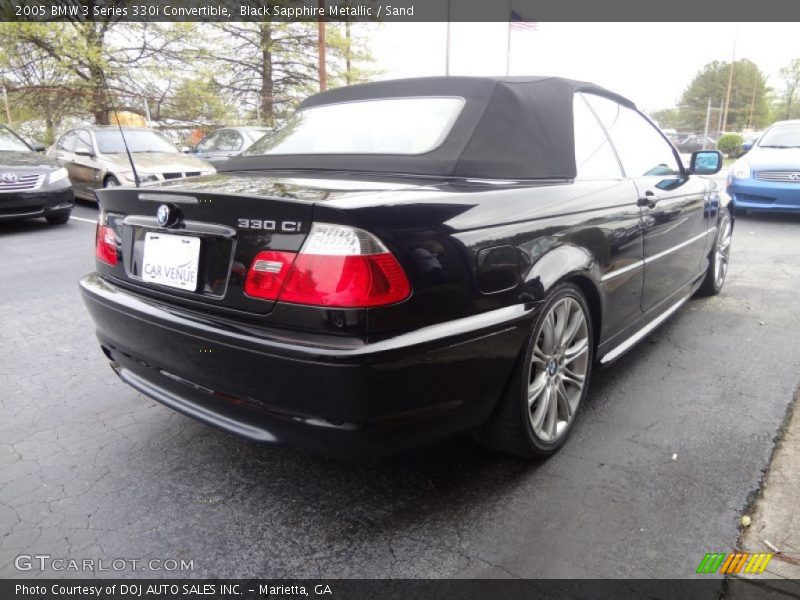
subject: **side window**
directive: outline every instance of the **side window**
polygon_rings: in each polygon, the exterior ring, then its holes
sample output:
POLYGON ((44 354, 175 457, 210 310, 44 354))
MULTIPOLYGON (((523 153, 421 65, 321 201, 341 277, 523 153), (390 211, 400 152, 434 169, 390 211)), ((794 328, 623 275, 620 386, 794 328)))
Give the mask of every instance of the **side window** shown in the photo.
POLYGON ((573 104, 574 129, 575 143, 575 153, 577 172, 577 179, 583 180, 596 179, 620 179, 623 175, 617 158, 607 136, 586 103, 581 94, 575 94, 573 104))
POLYGON ((215 132, 204 137, 197 145, 197 150, 200 152, 207 152, 212 150, 217 139, 220 133, 215 132))
POLYGON ((235 151, 241 149, 243 141, 242 137, 236 130, 225 130, 220 133, 215 145, 215 149, 221 151, 235 151))
POLYGON ((85 130, 78 130, 77 132, 75 149, 84 149, 89 151, 93 153, 94 151, 90 133, 85 130))
POLYGON ((625 174, 629 177, 656 176, 662 177, 679 175, 681 170, 671 147, 654 126, 636 111, 603 97, 591 94, 585 94, 586 99, 598 117, 608 133, 620 158, 625 174))
POLYGON ((70 131, 63 135, 59 140, 57 144, 57 149, 66 151, 70 152, 74 151, 77 138, 75 131, 70 131))

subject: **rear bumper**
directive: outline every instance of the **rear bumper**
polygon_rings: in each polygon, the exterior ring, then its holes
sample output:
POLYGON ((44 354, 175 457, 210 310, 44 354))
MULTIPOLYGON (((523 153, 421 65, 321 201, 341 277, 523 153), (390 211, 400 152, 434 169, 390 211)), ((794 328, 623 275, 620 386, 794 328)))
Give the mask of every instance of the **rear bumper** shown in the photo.
POLYGON ((82 296, 95 322, 100 343, 120 378, 147 396, 203 422, 252 440, 304 448, 327 454, 350 457, 396 454, 477 427, 489 416, 506 383, 529 328, 535 308, 518 305, 431 327, 370 344, 333 338, 324 344, 309 344, 300 333, 294 340, 284 333, 241 327, 177 310, 128 292, 92 273, 81 281, 82 296))
POLYGON ((727 189, 733 200, 735 208, 759 211, 800 212, 800 184, 794 183, 773 182, 749 179, 741 181, 737 181, 729 185, 727 189))

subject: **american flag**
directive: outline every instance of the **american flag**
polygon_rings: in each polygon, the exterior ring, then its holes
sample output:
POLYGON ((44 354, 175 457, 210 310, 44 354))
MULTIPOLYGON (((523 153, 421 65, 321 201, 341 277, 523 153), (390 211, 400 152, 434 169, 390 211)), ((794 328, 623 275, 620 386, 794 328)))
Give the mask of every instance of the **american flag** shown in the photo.
POLYGON ((510 25, 511 29, 516 30, 537 30, 538 26, 538 22, 530 21, 524 19, 516 10, 515 12, 512 8, 510 18, 510 25))

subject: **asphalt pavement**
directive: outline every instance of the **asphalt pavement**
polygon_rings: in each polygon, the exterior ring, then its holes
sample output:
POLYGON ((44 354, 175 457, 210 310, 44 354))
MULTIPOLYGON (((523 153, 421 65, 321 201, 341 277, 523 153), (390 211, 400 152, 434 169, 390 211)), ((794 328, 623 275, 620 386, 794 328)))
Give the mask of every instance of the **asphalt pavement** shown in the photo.
POLYGON ((192 560, 192 570, 142 572, 140 567, 100 575, 130 576, 383 577, 691 577, 706 552, 730 552, 737 544, 740 517, 758 488, 800 377, 800 215, 749 216, 737 220, 728 283, 720 297, 693 300, 619 362, 595 373, 589 398, 563 451, 545 462, 531 463, 488 451, 464 438, 390 460, 344 463, 293 450, 261 446, 215 431, 143 397, 116 379, 99 349, 78 292, 77 279, 93 269, 94 208, 81 205, 70 223, 59 228, 35 221, 0 226, 0 577, 84 576, 88 573, 18 570, 20 554, 81 559, 192 560))

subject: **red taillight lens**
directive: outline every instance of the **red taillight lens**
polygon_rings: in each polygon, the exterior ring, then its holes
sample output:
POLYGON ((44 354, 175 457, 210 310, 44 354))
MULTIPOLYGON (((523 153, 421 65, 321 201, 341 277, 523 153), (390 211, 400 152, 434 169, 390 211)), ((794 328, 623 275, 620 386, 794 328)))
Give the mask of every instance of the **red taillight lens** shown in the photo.
POLYGON ((96 258, 101 261, 112 266, 116 265, 118 261, 116 242, 116 235, 113 228, 98 223, 96 233, 96 258))
POLYGON ((400 264, 379 240, 366 232, 349 227, 315 223, 303 248, 299 254, 272 251, 259 253, 253 261, 245 283, 245 292, 250 296, 283 302, 337 308, 365 308, 397 303, 407 298, 411 292, 410 284, 400 264))
POLYGON ((404 272, 392 254, 386 253, 377 255, 351 256, 299 255, 280 295, 280 300, 284 302, 332 307, 371 307, 395 303, 404 300, 410 294, 410 286, 404 272))
POLYGON ((259 253, 254 259, 248 271, 245 283, 245 293, 252 297, 269 300, 276 300, 297 254, 288 252, 265 251, 259 253))

